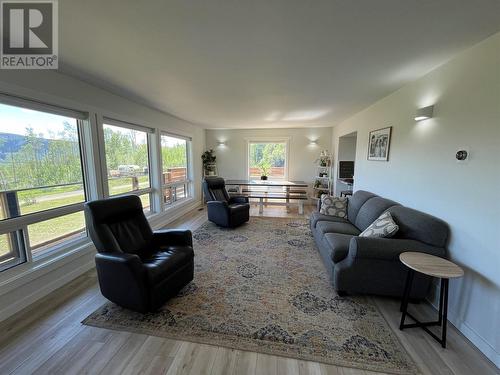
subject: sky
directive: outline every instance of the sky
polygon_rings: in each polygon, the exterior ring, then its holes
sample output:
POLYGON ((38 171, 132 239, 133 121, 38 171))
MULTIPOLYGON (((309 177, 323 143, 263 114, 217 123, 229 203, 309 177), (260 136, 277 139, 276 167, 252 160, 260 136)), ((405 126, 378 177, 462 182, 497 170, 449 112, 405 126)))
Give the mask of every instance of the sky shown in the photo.
MULTIPOLYGON (((64 122, 74 123, 76 120, 71 118, 42 112, 3 104, 0 103, 0 133, 8 133, 22 135, 26 135, 26 128, 31 127, 37 135, 41 135, 42 138, 49 139, 60 139, 57 134, 64 130, 64 122)), ((162 136, 161 140, 164 147, 172 147, 178 144, 185 144, 184 140, 166 136, 162 136)), ((141 143, 146 143, 146 134, 142 132, 136 131, 136 142, 141 143)), ((110 127, 115 131, 129 134, 131 130, 109 125, 104 126, 110 127)))
POLYGON ((186 141, 185 140, 172 137, 164 135, 162 135, 161 139, 161 143, 162 147, 173 147, 177 145, 184 144, 185 144, 186 141))
POLYGON ((77 120, 70 118, 27 109, 3 104, 0 103, 0 133, 7 133, 25 135, 26 133, 26 128, 29 127, 33 128, 35 134, 42 134, 42 137, 48 139, 58 139, 60 138, 56 135, 64 129, 64 121, 71 123, 73 123, 77 120))

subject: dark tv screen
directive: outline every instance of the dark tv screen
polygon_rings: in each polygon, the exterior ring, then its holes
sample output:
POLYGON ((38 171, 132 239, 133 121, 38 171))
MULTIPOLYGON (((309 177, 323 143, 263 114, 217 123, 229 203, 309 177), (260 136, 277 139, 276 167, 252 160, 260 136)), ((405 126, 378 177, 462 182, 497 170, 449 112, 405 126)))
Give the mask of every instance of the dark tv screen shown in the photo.
POLYGON ((339 161, 339 174, 338 178, 342 179, 345 178, 353 178, 354 176, 354 161, 339 161))

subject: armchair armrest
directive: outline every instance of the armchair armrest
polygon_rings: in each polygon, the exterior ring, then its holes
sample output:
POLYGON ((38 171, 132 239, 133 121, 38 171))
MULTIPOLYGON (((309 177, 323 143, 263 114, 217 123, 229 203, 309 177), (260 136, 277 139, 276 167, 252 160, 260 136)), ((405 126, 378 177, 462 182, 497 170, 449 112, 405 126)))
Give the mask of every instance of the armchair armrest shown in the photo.
POLYGON ((230 196, 229 204, 237 203, 240 204, 249 203, 249 201, 248 197, 244 196, 232 196, 231 198, 230 196))
POLYGON ((110 300, 122 306, 138 311, 147 311, 150 303, 148 291, 148 285, 146 271, 138 255, 114 252, 112 253, 99 253, 95 255, 96 266, 100 288, 103 295, 110 300))
POLYGON ((164 229, 164 230, 153 231, 153 241, 155 245, 162 245, 193 246, 192 236, 192 232, 190 230, 180 229, 164 229))
POLYGON ((124 270, 127 269, 133 272, 139 273, 143 271, 142 263, 138 255, 134 254, 113 252, 107 253, 97 253, 95 256, 96 265, 99 267, 113 267, 117 269, 120 268, 124 270))
POLYGON ((211 208, 215 210, 220 210, 227 211, 228 209, 228 203, 225 201, 208 201, 207 204, 207 208, 209 209, 211 208))
POLYGON ((419 241, 407 239, 379 238, 366 237, 353 237, 350 242, 348 257, 358 259, 374 259, 392 261, 399 261, 399 255, 404 252, 411 251, 421 252, 442 257, 445 256, 446 252, 444 248, 440 248, 428 245, 419 241))

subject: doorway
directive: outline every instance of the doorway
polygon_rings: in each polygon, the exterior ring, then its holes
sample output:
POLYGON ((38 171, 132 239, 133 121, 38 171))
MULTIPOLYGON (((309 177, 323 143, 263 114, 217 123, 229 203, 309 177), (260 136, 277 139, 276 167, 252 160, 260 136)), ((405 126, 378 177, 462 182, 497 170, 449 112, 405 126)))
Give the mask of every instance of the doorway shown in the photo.
POLYGON ((353 190, 355 170, 356 149, 357 137, 357 132, 353 132, 340 137, 339 138, 337 160, 336 171, 337 169, 335 184, 335 195, 340 196, 342 192, 348 192, 353 190))

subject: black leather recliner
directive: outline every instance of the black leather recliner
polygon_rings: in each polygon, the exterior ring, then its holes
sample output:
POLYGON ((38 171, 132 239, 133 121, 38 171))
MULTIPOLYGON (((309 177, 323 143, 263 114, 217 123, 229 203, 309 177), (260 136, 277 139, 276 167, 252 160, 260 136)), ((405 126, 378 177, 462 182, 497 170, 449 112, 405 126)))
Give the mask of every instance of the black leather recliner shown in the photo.
POLYGON ((248 221, 250 207, 248 198, 243 196, 229 196, 225 188, 225 182, 223 178, 217 177, 206 177, 203 183, 203 189, 206 201, 207 201, 208 217, 209 220, 220 226, 234 228, 248 221))
POLYGON ((155 311, 193 279, 194 265, 194 256, 192 244, 192 233, 188 230, 162 230, 153 232, 144 214, 140 198, 134 195, 118 197, 93 201, 86 203, 84 209, 88 231, 98 251, 95 258, 99 283, 102 294, 111 301, 126 308, 140 312, 155 311))

